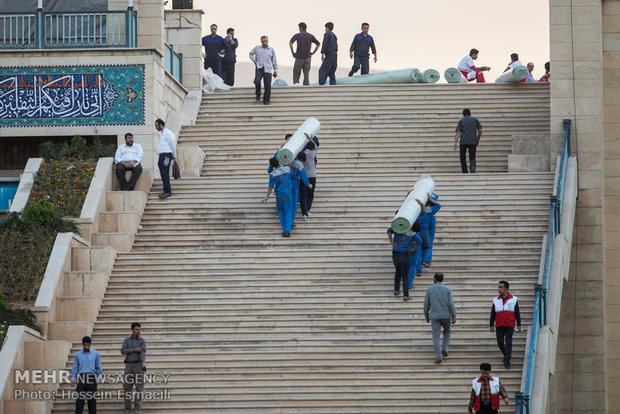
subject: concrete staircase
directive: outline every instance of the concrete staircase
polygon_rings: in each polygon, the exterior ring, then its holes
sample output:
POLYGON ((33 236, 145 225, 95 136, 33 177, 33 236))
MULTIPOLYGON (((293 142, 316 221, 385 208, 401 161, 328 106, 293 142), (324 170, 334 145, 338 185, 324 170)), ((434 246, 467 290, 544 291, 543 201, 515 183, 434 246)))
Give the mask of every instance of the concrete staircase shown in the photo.
MULTIPOLYGON (((131 252, 118 254, 93 334, 93 347, 100 351, 106 373, 123 372, 120 347, 132 321, 140 321, 148 344, 148 372, 170 374, 166 385, 147 385, 146 390, 169 390, 170 400, 145 401, 144 413, 291 413, 362 412, 453 413, 466 411, 471 381, 481 361, 491 362, 511 396, 519 388, 526 334, 515 334, 512 371, 504 371, 493 334, 488 331, 488 316, 498 280, 509 279, 512 292, 520 298, 524 326, 531 320, 533 297, 553 180, 552 173, 505 174, 512 133, 546 134, 549 126, 548 85, 402 85, 385 87, 276 88, 270 107, 254 103, 252 90, 245 88, 205 97, 199 123, 182 131, 179 143, 200 145, 208 154, 203 176, 172 182, 173 197, 164 201, 157 199, 162 184, 157 181, 151 193, 131 252), (294 130, 306 116, 316 116, 322 123, 316 198, 308 222, 298 220, 291 239, 282 239, 273 200, 261 204, 267 185, 267 160, 281 144, 284 133, 294 130), (412 303, 392 295, 393 265, 385 231, 393 214, 420 173, 432 173, 443 208, 439 211, 433 266, 416 279, 412 303), (435 271, 443 272, 456 300, 458 321, 453 330, 450 355, 444 364, 435 366, 429 325, 423 320, 423 297, 435 271), (485 129, 477 175, 459 175, 458 156, 452 149, 454 127, 464 106, 480 118, 485 129)), ((98 402, 100 412, 122 412, 122 402, 115 399, 98 402)), ((57 400, 53 413, 72 413, 72 400, 57 400)), ((100 390, 116 392, 120 384, 102 384, 100 390)), ((67 367, 80 345, 75 343, 67 367)))

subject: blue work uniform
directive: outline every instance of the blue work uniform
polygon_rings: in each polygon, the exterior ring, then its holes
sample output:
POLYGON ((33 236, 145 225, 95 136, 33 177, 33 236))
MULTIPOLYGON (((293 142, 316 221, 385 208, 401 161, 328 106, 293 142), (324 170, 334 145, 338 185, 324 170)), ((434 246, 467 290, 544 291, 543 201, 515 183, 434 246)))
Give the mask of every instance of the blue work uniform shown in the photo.
POLYGON ((414 282, 418 266, 422 267, 421 266, 421 246, 422 240, 419 233, 414 233, 414 240, 416 248, 410 255, 410 264, 408 278, 409 284, 409 288, 413 288, 413 282, 414 282))
MULTIPOLYGON (((291 164, 291 170, 298 170, 295 174, 296 178, 292 181, 292 211, 291 226, 295 226, 295 220, 297 209, 297 204, 299 200, 300 188, 302 184, 308 187, 310 183, 309 182, 307 174, 304 168, 303 164, 299 159, 295 159, 291 164)), ((293 177, 293 174, 290 175, 293 177)))
POLYGON ((292 171, 290 167, 286 166, 277 166, 269 175, 269 188, 275 188, 277 210, 283 233, 291 233, 291 221, 292 215, 291 211, 292 207, 292 183, 293 179, 292 174, 296 177, 297 173, 292 171))
MULTIPOLYGON (((428 256, 423 260, 428 262, 432 262, 432 252, 434 241, 436 226, 436 219, 435 215, 437 211, 441 208, 440 204, 435 204, 440 207, 430 213, 432 213, 430 222, 429 226, 430 248, 428 251, 428 256)), ((430 195, 434 201, 438 201, 438 196, 434 193, 430 195)))
POLYGON ((238 41, 236 38, 232 38, 233 44, 231 45, 229 41, 225 39, 224 44, 226 52, 221 62, 221 76, 225 84, 232 86, 234 85, 235 70, 236 58, 236 50, 238 46, 238 41))
POLYGON ((324 34, 321 52, 321 54, 325 57, 319 69, 319 85, 324 85, 329 76, 331 86, 336 84, 336 78, 335 74, 337 67, 337 50, 338 52, 337 36, 332 31, 328 31, 324 34))
POLYGON ((350 52, 354 52, 354 62, 350 72, 347 76, 351 76, 361 68, 361 74, 364 75, 369 73, 369 49, 371 49, 372 53, 376 55, 376 50, 374 40, 370 34, 365 36, 361 33, 355 34, 355 36, 350 47, 350 52))
POLYGON ((210 34, 203 37, 202 42, 206 56, 204 62, 204 70, 211 68, 215 75, 220 76, 221 72, 221 61, 220 52, 225 49, 225 45, 223 37, 217 35, 213 38, 210 34))
POLYGON ((394 292, 399 292, 402 279, 403 293, 405 297, 409 296, 409 283, 408 279, 410 264, 410 257, 409 250, 415 246, 415 233, 411 230, 403 234, 395 233, 391 227, 387 229, 387 233, 393 235, 393 240, 396 246, 392 248, 392 253, 393 263, 395 267, 394 288, 394 292))
MULTIPOLYGON (((432 218, 441 207, 441 206, 438 202, 433 206, 426 206, 425 211, 421 212, 416 222, 420 224, 421 228, 420 234, 422 241, 421 262, 427 262, 428 257, 432 257, 432 243, 431 239, 430 230, 432 218)), ((421 270, 421 263, 420 264, 419 272, 421 270)))

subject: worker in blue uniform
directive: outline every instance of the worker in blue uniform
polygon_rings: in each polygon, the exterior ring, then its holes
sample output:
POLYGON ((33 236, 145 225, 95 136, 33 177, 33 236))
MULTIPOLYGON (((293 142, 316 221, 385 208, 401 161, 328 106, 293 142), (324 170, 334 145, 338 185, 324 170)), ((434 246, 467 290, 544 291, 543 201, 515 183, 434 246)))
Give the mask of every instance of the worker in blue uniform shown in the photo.
POLYGON ((295 173, 296 179, 293 180, 292 185, 292 207, 291 212, 292 216, 291 221, 291 226, 294 227, 295 225, 295 219, 297 210, 297 206, 299 199, 300 191, 300 187, 302 184, 312 190, 312 184, 309 182, 307 174, 305 170, 303 162, 305 162, 306 158, 306 154, 304 152, 300 152, 297 157, 293 162, 289 164, 292 171, 294 169, 298 171, 295 173))
MULTIPOLYGON (((427 256, 422 259, 427 262, 428 262, 429 266, 432 261, 432 253, 433 247, 436 228, 436 213, 442 206, 438 203, 436 203, 435 206, 431 207, 430 211, 431 213, 431 217, 429 225, 430 249, 427 250, 427 256)), ((436 202, 438 201, 438 196, 434 193, 432 193, 430 198, 436 202)))
POLYGON ((291 232, 292 204, 292 187, 293 177, 297 176, 296 169, 292 169, 287 166, 281 166, 277 158, 270 158, 270 164, 272 171, 269 175, 269 184, 266 197, 262 200, 263 204, 267 201, 271 193, 275 187, 276 199, 276 203, 279 219, 281 224, 283 237, 290 237, 291 232))
MULTIPOLYGON (((416 221, 421 225, 421 230, 420 235, 422 240, 421 263, 423 267, 430 267, 430 262, 426 260, 431 254, 432 244, 430 235, 431 217, 442 207, 439 203, 432 199, 432 195, 428 194, 428 199, 425 205, 419 200, 415 199, 421 207, 421 212, 416 221)), ((419 268, 420 272, 421 268, 419 268)))
POLYGON ((421 268, 421 249, 422 240, 420 235, 421 227, 419 223, 415 223, 412 227, 412 231, 414 232, 414 239, 415 247, 414 251, 410 253, 410 264, 408 276, 409 287, 410 289, 413 287, 413 283, 417 274, 418 264, 421 268))
POLYGON ((394 295, 397 296, 400 292, 400 285, 402 279, 404 301, 410 301, 408 276, 410 265, 410 254, 417 248, 414 239, 414 231, 411 229, 405 233, 402 234, 396 233, 391 227, 387 229, 387 233, 390 243, 392 246, 392 253, 393 263, 395 267, 394 288, 394 295))
POLYGON ((225 39, 218 35, 217 34, 217 25, 213 23, 210 27, 211 34, 202 37, 202 43, 205 52, 204 69, 211 68, 213 73, 219 77, 221 73, 221 67, 222 57, 226 51, 225 39))

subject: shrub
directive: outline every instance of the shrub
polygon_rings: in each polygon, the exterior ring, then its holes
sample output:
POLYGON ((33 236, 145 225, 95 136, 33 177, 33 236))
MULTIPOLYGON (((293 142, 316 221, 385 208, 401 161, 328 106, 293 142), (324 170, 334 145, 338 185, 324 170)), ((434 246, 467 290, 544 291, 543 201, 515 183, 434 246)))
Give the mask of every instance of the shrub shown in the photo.
POLYGON ((96 165, 96 161, 90 158, 86 159, 79 158, 75 159, 68 159, 64 158, 59 160, 49 159, 46 163, 42 164, 39 170, 35 176, 32 190, 29 201, 30 204, 38 202, 42 200, 49 201, 53 207, 60 211, 63 216, 79 217, 82 207, 85 198, 93 176, 96 165))
POLYGON ((57 143, 50 141, 45 141, 39 145, 39 156, 47 160, 51 159, 58 160, 65 158, 78 158, 87 159, 89 158, 96 159, 104 157, 112 157, 115 152, 115 148, 113 144, 102 144, 98 138, 95 138, 93 145, 87 145, 86 141, 82 136, 75 134, 71 140, 71 144, 64 142, 57 143))
POLYGON ((9 326, 14 325, 24 325, 40 333, 43 333, 41 328, 37 323, 36 315, 29 309, 25 308, 12 308, 7 305, 1 293, 0 295, 0 345, 4 340, 9 326))
POLYGON ((7 216, 5 220, 0 223, 0 244, 3 248, 3 253, 0 257, 0 269, 2 269, 2 278, 0 278, 0 293, 4 294, 10 301, 33 301, 36 297, 42 279, 58 232, 69 232, 80 233, 77 225, 72 221, 63 219, 58 210, 54 209, 49 202, 43 200, 27 207, 23 214, 13 213, 7 216))

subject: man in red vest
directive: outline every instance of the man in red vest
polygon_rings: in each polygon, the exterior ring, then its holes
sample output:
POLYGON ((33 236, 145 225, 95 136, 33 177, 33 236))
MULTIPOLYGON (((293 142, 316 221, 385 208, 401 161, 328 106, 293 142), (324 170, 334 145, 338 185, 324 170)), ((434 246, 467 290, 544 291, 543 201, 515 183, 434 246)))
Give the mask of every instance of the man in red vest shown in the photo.
POLYGON ((470 396, 470 400, 467 413, 472 414, 473 410, 478 414, 497 414, 500 407, 500 397, 504 400, 505 404, 509 406, 509 398, 503 386, 500 381, 499 377, 490 375, 491 368, 491 364, 487 363, 481 363, 480 368, 481 376, 472 380, 472 390, 470 396))
POLYGON ((517 331, 520 332, 521 319, 518 304, 518 298, 514 296, 508 291, 509 285, 508 281, 501 280, 498 285, 499 296, 493 299, 493 303, 490 318, 490 331, 495 332, 499 348, 504 356, 503 362, 506 369, 510 369, 510 362, 512 347, 512 340, 516 321, 517 331))

